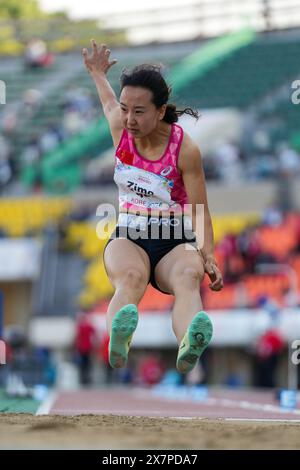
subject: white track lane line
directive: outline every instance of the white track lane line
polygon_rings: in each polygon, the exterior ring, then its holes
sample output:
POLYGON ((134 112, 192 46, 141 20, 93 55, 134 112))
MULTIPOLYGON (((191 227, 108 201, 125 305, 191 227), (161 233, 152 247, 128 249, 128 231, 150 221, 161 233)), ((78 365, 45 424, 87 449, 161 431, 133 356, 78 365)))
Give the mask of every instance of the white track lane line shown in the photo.
POLYGON ((220 422, 227 421, 232 422, 230 421, 260 422, 281 422, 287 424, 292 424, 296 423, 296 424, 300 423, 300 419, 293 419, 271 418, 228 418, 196 417, 169 417, 166 419, 179 420, 197 420, 216 421, 220 422))
POLYGON ((300 409, 287 409, 277 406, 273 404, 266 404, 251 402, 244 400, 218 399, 220 398, 209 398, 203 403, 213 406, 220 405, 226 407, 237 407, 241 409, 247 409, 252 410, 269 412, 283 414, 287 413, 288 414, 296 415, 300 415, 300 409))
POLYGON ((224 418, 224 420, 229 421, 250 421, 255 422, 282 422, 288 424, 300 423, 300 419, 292 419, 272 418, 264 418, 266 419, 260 418, 224 418))
MULTIPOLYGON (((245 400, 240 400, 217 398, 208 398, 201 400, 195 400, 179 396, 178 398, 174 397, 168 397, 158 394, 153 395, 158 399, 161 398, 168 401, 176 401, 181 402, 188 401, 191 403, 195 403, 202 404, 206 406, 211 406, 215 407, 219 405, 225 407, 245 409, 257 411, 272 412, 272 413, 285 414, 300 416, 300 409, 286 409, 276 405, 268 403, 258 403, 252 402, 245 400)), ((143 396, 146 397, 147 393, 139 390, 136 394, 141 397, 143 396)), ((284 421, 289 421, 288 419, 284 419, 284 421)), ((232 418, 223 418, 226 419, 234 419, 232 418)))

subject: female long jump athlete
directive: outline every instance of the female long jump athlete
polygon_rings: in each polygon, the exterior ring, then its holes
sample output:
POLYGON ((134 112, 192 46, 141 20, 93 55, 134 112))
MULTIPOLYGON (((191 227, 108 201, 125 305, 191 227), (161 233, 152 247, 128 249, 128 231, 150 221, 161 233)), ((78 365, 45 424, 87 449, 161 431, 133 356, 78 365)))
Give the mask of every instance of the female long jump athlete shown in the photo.
POLYGON ((144 64, 136 67, 130 72, 124 71, 121 77, 121 92, 119 102, 106 76, 108 70, 118 61, 110 59, 110 51, 104 43, 100 47, 92 40, 92 53, 83 48, 83 56, 86 68, 95 82, 104 113, 108 121, 116 151, 114 179, 119 189, 119 218, 115 231, 106 245, 104 256, 105 268, 115 291, 107 312, 107 325, 110 336, 109 359, 112 366, 118 368, 126 364, 130 342, 138 321, 137 307, 149 282, 158 290, 176 296, 171 320, 179 346, 176 367, 182 373, 190 372, 212 338, 212 323, 203 309, 199 289, 206 271, 211 280, 210 289, 218 292, 223 286, 222 276, 215 261, 212 223, 208 207, 205 180, 199 148, 187 133, 177 124, 178 116, 185 113, 197 117, 197 113, 188 107, 182 111, 177 110, 175 105, 168 103, 170 91, 157 66, 144 64), (204 207, 203 237, 197 219, 197 207, 204 207))

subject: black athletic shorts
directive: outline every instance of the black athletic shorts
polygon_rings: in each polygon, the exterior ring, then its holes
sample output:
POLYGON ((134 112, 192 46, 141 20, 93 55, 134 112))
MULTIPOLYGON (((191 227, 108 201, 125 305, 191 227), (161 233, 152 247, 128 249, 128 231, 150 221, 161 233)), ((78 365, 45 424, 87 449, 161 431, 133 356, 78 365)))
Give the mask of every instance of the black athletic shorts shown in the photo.
POLYGON ((196 237, 191 227, 191 223, 185 224, 183 217, 172 216, 167 218, 161 216, 157 217, 144 216, 140 217, 140 225, 137 221, 136 216, 133 216, 135 221, 134 226, 129 225, 117 225, 106 245, 104 251, 109 243, 116 238, 123 238, 128 239, 143 249, 148 255, 150 262, 150 277, 148 282, 159 291, 166 293, 160 289, 156 283, 154 274, 155 268, 159 261, 175 247, 183 243, 188 243, 197 248, 196 237))

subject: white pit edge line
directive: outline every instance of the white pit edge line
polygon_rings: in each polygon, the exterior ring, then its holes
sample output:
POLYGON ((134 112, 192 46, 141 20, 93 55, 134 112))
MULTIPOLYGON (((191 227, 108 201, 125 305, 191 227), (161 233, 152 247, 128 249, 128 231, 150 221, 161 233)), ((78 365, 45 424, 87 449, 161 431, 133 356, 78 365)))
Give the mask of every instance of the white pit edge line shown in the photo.
POLYGON ((52 391, 51 393, 50 391, 48 398, 44 401, 41 404, 37 410, 36 414, 34 415, 48 415, 57 397, 58 393, 57 391, 52 391))

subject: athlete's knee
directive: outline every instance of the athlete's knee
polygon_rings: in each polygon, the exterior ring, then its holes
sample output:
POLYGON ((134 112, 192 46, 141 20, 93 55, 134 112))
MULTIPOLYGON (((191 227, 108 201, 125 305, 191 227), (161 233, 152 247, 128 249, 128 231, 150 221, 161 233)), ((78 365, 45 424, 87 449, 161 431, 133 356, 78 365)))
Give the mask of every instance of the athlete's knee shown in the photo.
POLYGON ((130 268, 125 271, 121 272, 117 279, 116 280, 116 284, 120 289, 120 287, 139 290, 145 288, 147 284, 148 280, 145 272, 138 268, 130 268))
POLYGON ((204 275, 204 270, 200 267, 191 266, 189 267, 184 267, 176 272, 173 279, 174 290, 181 289, 186 289, 191 290, 198 289, 200 284, 203 279, 204 275))

